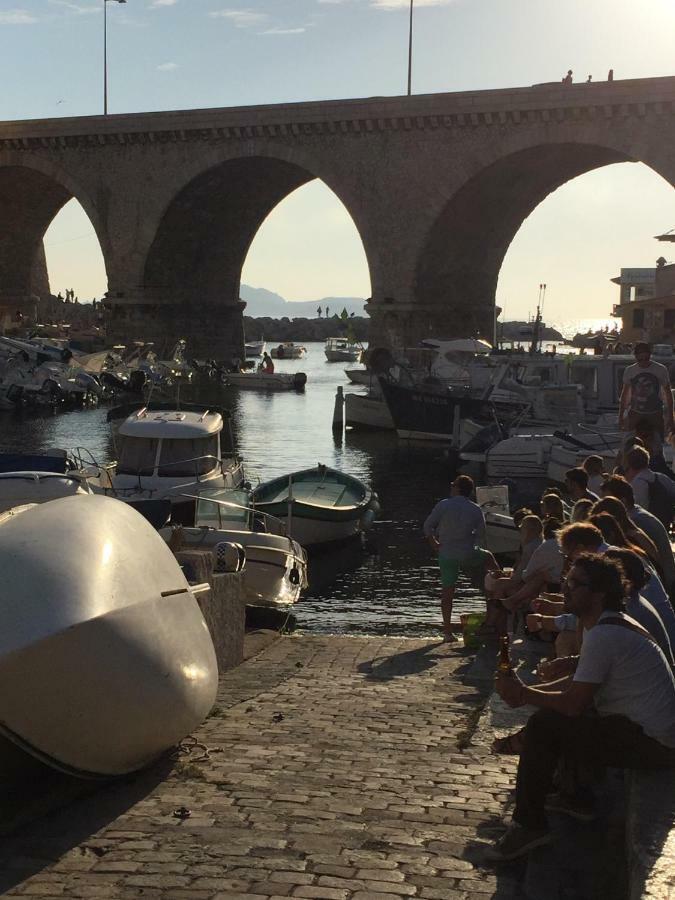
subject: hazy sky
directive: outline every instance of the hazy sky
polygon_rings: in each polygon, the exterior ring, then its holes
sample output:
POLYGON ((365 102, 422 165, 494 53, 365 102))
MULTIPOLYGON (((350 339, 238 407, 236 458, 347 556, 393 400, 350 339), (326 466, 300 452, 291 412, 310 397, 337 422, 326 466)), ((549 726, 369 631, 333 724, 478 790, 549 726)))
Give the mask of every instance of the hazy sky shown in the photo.
MULTIPOLYGON (((398 94, 405 91, 409 0, 130 0, 124 5, 108 3, 110 112, 237 105, 398 94)), ((556 80, 570 67, 580 81, 590 74, 599 81, 614 67, 616 79, 674 74, 675 0, 428 0, 415 0, 415 52, 413 90, 419 93, 514 86, 556 80)), ((510 317, 533 311, 540 281, 548 284, 547 319, 605 315, 618 297, 609 280, 622 266, 649 266, 659 254, 675 256, 672 246, 655 243, 651 236, 675 226, 675 191, 644 166, 624 164, 579 177, 550 196, 527 220, 511 247, 501 274, 498 297, 510 317)), ((0 119, 15 119, 98 114, 102 109, 102 0, 0 0, 1 78, 0 119)), ((243 280, 298 300, 330 295, 368 296, 370 287, 362 246, 348 215, 327 189, 315 182, 293 194, 274 211, 257 236, 244 269, 243 280)), ((56 218, 46 237, 54 290, 72 286, 83 299, 106 290, 100 254, 87 219, 72 203, 56 218)))

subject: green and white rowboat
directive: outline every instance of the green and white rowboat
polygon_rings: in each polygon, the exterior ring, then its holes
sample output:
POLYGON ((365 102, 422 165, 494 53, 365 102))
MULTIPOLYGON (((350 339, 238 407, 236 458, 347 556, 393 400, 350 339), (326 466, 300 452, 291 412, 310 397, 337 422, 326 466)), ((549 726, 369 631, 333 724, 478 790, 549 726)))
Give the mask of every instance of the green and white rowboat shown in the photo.
POLYGON ((356 478, 320 464, 314 468, 304 470, 274 479, 261 485, 251 493, 256 508, 285 522, 288 535, 305 547, 309 547, 347 540, 368 529, 380 507, 377 496, 369 487, 356 478))

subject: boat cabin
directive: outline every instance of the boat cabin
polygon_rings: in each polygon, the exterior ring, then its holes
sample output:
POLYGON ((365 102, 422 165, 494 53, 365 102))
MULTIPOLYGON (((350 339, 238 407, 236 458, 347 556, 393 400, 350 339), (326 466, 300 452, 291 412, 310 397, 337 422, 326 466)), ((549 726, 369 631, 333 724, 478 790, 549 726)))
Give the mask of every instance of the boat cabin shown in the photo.
POLYGON ((116 482, 121 476, 179 479, 194 478, 199 479, 212 477, 221 472, 221 458, 220 435, 223 428, 223 419, 219 413, 210 411, 198 412, 174 410, 153 411, 141 409, 126 419, 120 426, 117 433, 117 447, 118 457, 116 482))

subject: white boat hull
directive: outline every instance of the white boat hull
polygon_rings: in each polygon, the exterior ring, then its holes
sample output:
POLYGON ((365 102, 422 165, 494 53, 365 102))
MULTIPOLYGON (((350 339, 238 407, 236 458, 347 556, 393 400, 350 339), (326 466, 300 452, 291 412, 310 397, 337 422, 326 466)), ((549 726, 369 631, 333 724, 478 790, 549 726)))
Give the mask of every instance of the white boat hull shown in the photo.
POLYGON ((304 518, 300 515, 294 513, 290 525, 286 517, 278 516, 281 520, 285 522, 288 535, 304 547, 314 547, 321 545, 346 541, 358 536, 361 531, 367 530, 372 523, 372 518, 361 515, 357 518, 345 521, 327 521, 315 518, 304 518))
MULTIPOLYGON (((285 536, 267 533, 218 529, 203 527, 183 527, 180 533, 186 546, 202 549, 215 547, 218 543, 225 542, 237 543, 243 546, 246 556, 244 575, 246 602, 253 605, 274 607, 294 604, 299 599, 301 592, 307 585, 307 556, 301 545, 285 536)), ((171 528, 161 530, 162 535, 167 542, 174 532, 171 528)))
POLYGON ((485 512, 487 548, 495 555, 505 555, 512 556, 520 551, 520 536, 511 516, 495 513, 485 512))
POLYGON ((324 352, 328 362, 359 362, 361 357, 361 350, 330 350, 326 349, 324 352))
POLYGON ((192 731, 210 711, 217 689, 217 665, 213 645, 203 618, 179 565, 160 537, 144 519, 126 504, 101 496, 63 498, 30 509, 0 522, 0 563, 3 572, 0 641, 0 730, 10 740, 57 768, 85 776, 122 775, 145 766, 192 731))
POLYGON ((345 426, 361 430, 394 430, 395 426, 387 405, 383 399, 366 395, 349 393, 344 395, 345 406, 344 410, 345 426))

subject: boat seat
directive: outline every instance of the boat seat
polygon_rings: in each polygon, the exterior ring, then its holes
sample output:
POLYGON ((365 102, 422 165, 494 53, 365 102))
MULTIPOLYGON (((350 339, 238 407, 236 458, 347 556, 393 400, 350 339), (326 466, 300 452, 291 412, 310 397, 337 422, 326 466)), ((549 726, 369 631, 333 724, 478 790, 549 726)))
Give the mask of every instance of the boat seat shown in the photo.
MULTIPOLYGON (((324 506, 339 506, 347 488, 342 484, 330 483, 319 484, 315 483, 294 483, 292 487, 293 498, 310 504, 324 506)), ((274 503, 288 499, 288 485, 279 494, 273 498, 274 503)))

